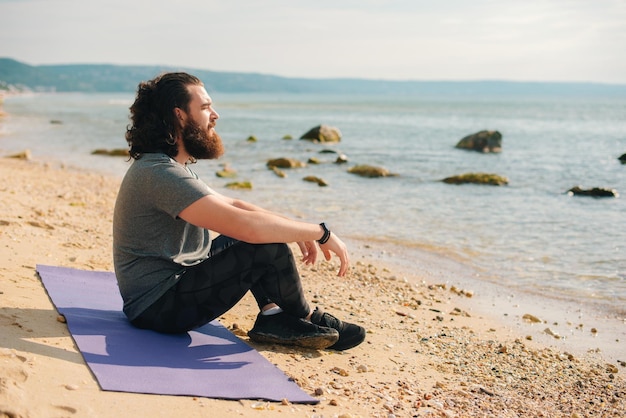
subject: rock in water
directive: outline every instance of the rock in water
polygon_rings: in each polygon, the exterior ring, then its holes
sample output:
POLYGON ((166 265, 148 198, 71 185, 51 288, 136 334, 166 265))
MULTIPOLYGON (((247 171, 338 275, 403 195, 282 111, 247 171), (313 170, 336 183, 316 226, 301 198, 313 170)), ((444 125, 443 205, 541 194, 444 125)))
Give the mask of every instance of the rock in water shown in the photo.
POLYGON ((364 177, 372 178, 379 177, 386 177, 392 175, 388 170, 382 167, 373 166, 367 165, 356 165, 348 170, 349 173, 358 175, 364 177))
POLYGON ((267 162, 267 167, 271 169, 276 168, 274 167, 281 168, 299 168, 307 166, 302 162, 292 158, 275 158, 277 159, 272 159, 267 162))
POLYGON ((311 129, 300 137, 300 139, 309 140, 320 142, 340 142, 342 134, 338 128, 327 125, 320 125, 311 129))
POLYGON ((465 174, 457 175, 446 178, 442 180, 444 183, 453 184, 464 184, 468 183, 479 184, 492 185, 499 186, 508 184, 508 178, 496 174, 484 173, 467 173, 465 174))
POLYGON ((491 152, 496 153, 501 152, 502 148, 502 134, 498 131, 490 131, 484 130, 467 136, 463 138, 457 143, 456 148, 471 150, 487 153, 491 152))
POLYGON ((568 194, 573 195, 583 196, 598 197, 618 197, 619 195, 616 190, 612 189, 602 188, 596 187, 589 189, 583 189, 579 186, 576 186, 568 190, 568 194))

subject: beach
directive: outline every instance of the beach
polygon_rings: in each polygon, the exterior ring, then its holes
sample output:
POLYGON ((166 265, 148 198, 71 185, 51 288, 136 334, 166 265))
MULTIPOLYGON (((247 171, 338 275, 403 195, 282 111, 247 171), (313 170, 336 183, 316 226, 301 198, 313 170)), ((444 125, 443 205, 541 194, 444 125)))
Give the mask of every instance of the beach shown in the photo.
POLYGON ((0 196, 1 279, 0 284, 0 360, 3 368, 0 383, 0 417, 40 417, 201 416, 300 417, 539 416, 549 417, 622 416, 626 408, 625 357, 608 356, 601 349, 581 352, 546 343, 547 329, 554 335, 566 329, 583 329, 587 335, 593 332, 584 319, 566 324, 545 323, 531 311, 515 328, 501 318, 501 307, 510 304, 508 311, 515 312, 517 301, 502 298, 497 312, 486 316, 492 297, 474 288, 460 288, 421 274, 418 266, 410 276, 363 255, 353 257, 351 270, 345 279, 336 277, 337 262, 320 260, 313 266, 298 265, 310 303, 363 325, 368 331, 365 343, 345 352, 319 351, 251 343, 245 333, 252 325, 257 313, 253 298, 247 297, 219 321, 288 375, 306 392, 321 400, 317 406, 247 400, 234 401, 178 396, 162 396, 101 391, 35 272, 37 263, 111 272, 111 219, 120 178, 44 161, 2 158, 0 196))

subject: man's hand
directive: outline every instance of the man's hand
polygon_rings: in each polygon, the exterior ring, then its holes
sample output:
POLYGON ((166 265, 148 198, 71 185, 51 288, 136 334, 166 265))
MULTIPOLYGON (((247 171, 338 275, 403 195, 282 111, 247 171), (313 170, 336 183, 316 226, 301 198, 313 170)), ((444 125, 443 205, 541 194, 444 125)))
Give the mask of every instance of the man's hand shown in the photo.
POLYGON ((338 274, 341 277, 345 276, 349 266, 349 258, 346 245, 334 234, 332 232, 329 240, 324 244, 319 245, 327 261, 331 259, 331 252, 336 254, 335 255, 339 258, 341 263, 340 268, 338 274))
POLYGON ((317 247, 313 241, 307 241, 305 242, 299 242, 297 243, 300 249, 303 256, 302 261, 307 265, 315 263, 317 256, 317 247))
MULTIPOLYGON (((341 263, 338 276, 342 277, 345 276, 349 266, 349 258, 346 246, 336 235, 332 234, 329 239, 325 244, 318 244, 323 253, 326 260, 330 261, 333 252, 339 258, 341 263)), ((297 243, 303 256, 302 261, 306 264, 314 264, 317 258, 317 247, 315 242, 311 241, 297 243)))

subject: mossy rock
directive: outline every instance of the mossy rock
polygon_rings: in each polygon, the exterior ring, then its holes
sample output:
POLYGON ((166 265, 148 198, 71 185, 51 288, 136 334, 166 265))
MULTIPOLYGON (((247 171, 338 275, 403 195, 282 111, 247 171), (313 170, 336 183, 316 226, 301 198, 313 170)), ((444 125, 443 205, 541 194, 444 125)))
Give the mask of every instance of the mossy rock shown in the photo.
POLYGON ((25 149, 24 151, 13 154, 6 156, 8 158, 23 160, 31 160, 32 158, 32 154, 30 150, 29 149, 25 149))
POLYGON ((243 181, 245 182, 234 182, 228 183, 224 186, 230 189, 237 190, 251 190, 252 188, 252 183, 248 181, 243 181))
POLYGON ((249 142, 257 142, 258 140, 256 136, 252 135, 248 137, 246 141, 249 142))
POLYGON ((237 177, 237 173, 235 170, 227 168, 223 168, 225 169, 216 172, 216 176, 222 178, 233 178, 237 177))
POLYGON ((320 125, 312 128, 300 137, 301 140, 309 140, 317 142, 340 142, 342 135, 340 131, 337 127, 326 125, 320 125))
POLYGON ((328 186, 328 183, 324 180, 318 177, 314 176, 307 176, 303 178, 304 181, 316 183, 321 187, 323 187, 328 186))
POLYGON ((466 183, 477 184, 492 185, 499 186, 508 184, 508 178, 496 174, 484 173, 464 173, 466 174, 457 175, 446 178, 442 180, 444 183, 453 184, 468 184, 466 183))
POLYGON ((285 178, 287 177, 286 173, 277 167, 271 167, 272 170, 277 176, 281 178, 285 178))
POLYGON ((292 140, 293 138, 293 136, 288 134, 285 135, 281 138, 284 140, 292 140))
POLYGON ((364 177, 371 178, 392 176, 392 174, 386 169, 382 167, 373 166, 369 165, 356 165, 348 170, 349 173, 358 175, 364 177))
POLYGON ((97 149, 93 151, 92 150, 92 155, 116 156, 122 156, 126 157, 129 156, 129 150, 127 149, 97 149))
POLYGON ((275 167, 282 168, 299 168, 307 166, 302 162, 292 158, 279 158, 275 159, 272 159, 267 162, 267 167, 271 169, 275 167))
POLYGON ((348 162, 348 158, 345 154, 342 154, 338 155, 335 161, 336 164, 344 164, 348 162))

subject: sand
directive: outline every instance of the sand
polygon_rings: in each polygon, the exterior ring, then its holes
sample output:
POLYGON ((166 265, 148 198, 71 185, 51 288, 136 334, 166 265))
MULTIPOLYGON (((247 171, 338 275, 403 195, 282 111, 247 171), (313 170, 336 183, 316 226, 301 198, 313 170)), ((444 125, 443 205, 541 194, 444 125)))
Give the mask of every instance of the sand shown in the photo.
MULTIPOLYGON (((321 400, 317 406, 259 402, 255 400, 228 401, 193 397, 145 395, 102 391, 81 357, 64 323, 57 321, 58 316, 35 271, 35 264, 57 265, 93 270, 112 270, 111 249, 111 215, 120 179, 35 161, 1 158, 0 208, 0 417, 88 417, 161 416, 332 417, 497 416, 506 417, 529 416, 623 416, 626 409, 625 359, 608 359, 598 349, 575 354, 549 345, 536 336, 552 325, 527 321, 526 328, 511 328, 500 319, 476 313, 486 300, 480 293, 423 278, 418 267, 410 277, 358 256, 346 278, 336 278, 337 263, 321 261, 314 266, 300 266, 309 301, 341 317, 360 323, 368 329, 366 343, 347 352, 317 351, 250 343, 307 391, 321 400)), ((252 297, 248 297, 219 320, 247 342, 246 331, 251 327, 257 312, 252 297)))

